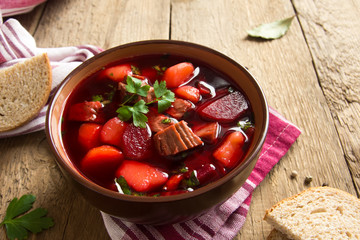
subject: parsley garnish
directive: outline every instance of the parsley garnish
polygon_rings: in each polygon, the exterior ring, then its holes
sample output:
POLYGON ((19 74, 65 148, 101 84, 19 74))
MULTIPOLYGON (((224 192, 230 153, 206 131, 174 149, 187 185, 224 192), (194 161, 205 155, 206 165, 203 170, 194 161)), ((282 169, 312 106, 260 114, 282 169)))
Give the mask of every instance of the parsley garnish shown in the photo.
POLYGON ((172 102, 174 102, 175 98, 175 94, 171 91, 166 88, 166 83, 165 81, 161 81, 160 83, 156 80, 153 87, 154 87, 154 91, 156 98, 155 102, 156 100, 158 103, 158 112, 162 112, 169 108, 170 107, 172 102))
POLYGON ((137 95, 135 94, 142 96, 142 97, 146 97, 147 95, 148 90, 149 92, 150 86, 148 85, 143 85, 142 87, 142 82, 141 80, 134 77, 128 76, 127 75, 126 83, 127 81, 126 89, 128 92, 134 94, 133 96, 137 95))
POLYGON ((92 101, 97 101, 102 102, 104 99, 102 95, 95 95, 93 96, 92 97, 92 101))
POLYGON ((245 131, 249 128, 253 126, 252 122, 250 120, 246 119, 244 120, 242 120, 237 123, 238 128, 239 127, 244 131, 245 131))
POLYGON ((128 75, 126 80, 127 84, 125 87, 127 92, 132 93, 126 99, 120 106, 117 110, 118 116, 122 121, 127 121, 133 118, 133 124, 138 127, 145 128, 148 120, 145 114, 149 113, 148 105, 158 102, 158 112, 162 112, 171 106, 171 104, 175 99, 174 93, 167 89, 165 80, 159 83, 156 79, 153 87, 156 99, 151 102, 147 103, 142 99, 138 101, 132 106, 127 104, 139 96, 146 97, 150 88, 150 85, 141 85, 144 83, 142 81, 136 78, 128 75))
POLYGON ((199 179, 197 178, 197 174, 196 170, 194 170, 190 173, 190 177, 187 179, 185 179, 182 181, 183 185, 187 186, 188 187, 194 187, 200 185, 199 179))
POLYGON ((34 233, 38 233, 45 229, 51 228, 54 224, 53 219, 49 217, 45 217, 47 213, 47 210, 40 208, 35 209, 31 212, 27 213, 32 207, 35 200, 35 196, 30 194, 26 195, 23 195, 20 199, 14 198, 10 203, 6 211, 5 219, 0 223, 0 226, 5 225, 8 238, 12 240, 16 239, 20 240, 28 238, 28 231, 34 233))
POLYGON ((144 128, 146 127, 146 123, 148 119, 145 114, 147 114, 149 110, 147 106, 146 105, 144 100, 140 100, 133 105, 135 106, 127 106, 127 105, 119 107, 117 110, 118 115, 119 119, 123 121, 128 121, 132 116, 134 125, 138 127, 144 128))
POLYGON ((92 97, 92 101, 97 101, 103 104, 107 104, 111 102, 115 94, 116 90, 116 88, 112 85, 109 84, 108 86, 111 90, 108 92, 104 93, 104 95, 93 95, 92 97))
POLYGON ((127 195, 131 195, 132 193, 132 191, 127 182, 123 176, 119 176, 121 177, 115 179, 115 183, 117 187, 119 192, 127 195))

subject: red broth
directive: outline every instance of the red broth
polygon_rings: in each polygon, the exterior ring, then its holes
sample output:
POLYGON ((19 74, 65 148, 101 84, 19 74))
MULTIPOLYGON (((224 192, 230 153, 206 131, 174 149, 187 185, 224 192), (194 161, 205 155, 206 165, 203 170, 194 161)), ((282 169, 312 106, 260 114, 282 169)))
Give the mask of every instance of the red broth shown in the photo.
POLYGON ((178 194, 194 190, 219 179, 241 163, 251 141, 254 125, 250 103, 240 89, 226 76, 199 62, 168 55, 153 55, 133 58, 114 63, 84 80, 76 87, 66 103, 62 125, 62 135, 65 148, 72 161, 85 176, 103 187, 126 194, 153 196, 178 194), (172 106, 159 114, 157 97, 147 92, 146 98, 130 93, 127 88, 127 75, 142 81, 141 86, 148 85, 154 88, 155 80, 167 82, 168 90, 174 92, 176 101, 170 103, 172 106), (151 101, 144 105, 150 111, 145 114, 148 118, 144 128, 134 126, 135 115, 131 115, 135 105, 141 99, 151 101), (126 114, 120 116, 118 110, 122 106, 128 106, 126 114), (126 122, 124 116, 130 113, 130 117, 126 122), (174 107, 178 102, 180 107, 174 107), (168 70, 174 65, 178 66, 168 70), (135 95, 131 100, 127 99, 135 95))

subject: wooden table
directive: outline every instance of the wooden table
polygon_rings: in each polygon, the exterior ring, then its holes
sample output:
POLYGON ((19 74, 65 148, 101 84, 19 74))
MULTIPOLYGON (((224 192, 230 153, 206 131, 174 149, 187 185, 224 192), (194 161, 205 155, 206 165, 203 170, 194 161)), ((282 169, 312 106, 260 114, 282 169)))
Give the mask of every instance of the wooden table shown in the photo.
MULTIPOLYGON (((265 239, 272 228, 262 220, 265 210, 281 199, 292 195, 310 186, 320 186, 325 183, 358 196, 360 189, 360 0, 329 1, 295 0, 110 0, 105 1, 91 0, 50 0, 30 13, 14 17, 34 36, 39 47, 53 47, 92 44, 106 49, 120 44, 147 39, 172 39, 190 41, 211 47, 227 55, 247 67, 262 85, 270 105, 299 127, 303 131, 297 141, 254 192, 251 206, 245 225, 234 239, 265 239), (251 29, 260 24, 296 15, 287 34, 279 40, 261 41, 248 38, 246 30, 251 29), (303 183, 306 176, 312 176, 313 180, 308 186, 303 183), (298 173, 297 179, 291 179, 290 174, 295 169, 298 173)), ((90 205, 68 185, 59 170, 46 140, 45 133, 43 131, 23 136, 0 140, 0 177, 1 181, 0 208, 0 218, 4 217, 6 207, 11 199, 31 192, 38 198, 34 206, 47 208, 56 225, 38 235, 31 235, 30 239, 108 239, 99 211, 90 205)), ((5 239, 5 230, 0 229, 0 239, 5 239)))

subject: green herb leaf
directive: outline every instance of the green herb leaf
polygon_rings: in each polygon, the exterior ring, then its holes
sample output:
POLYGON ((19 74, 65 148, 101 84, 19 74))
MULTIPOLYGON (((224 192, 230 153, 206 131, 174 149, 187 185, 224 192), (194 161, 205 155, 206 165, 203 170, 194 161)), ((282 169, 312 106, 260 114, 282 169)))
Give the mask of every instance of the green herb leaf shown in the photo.
POLYGON ((161 81, 159 84, 158 80, 156 80, 153 87, 154 87, 154 91, 156 98, 159 98, 163 96, 167 90, 166 86, 166 82, 165 81, 161 81))
POLYGON ((248 128, 253 126, 252 122, 250 120, 246 119, 247 120, 242 120, 237 123, 238 128, 239 127, 244 131, 246 131, 248 128))
POLYGON ((29 194, 23 196, 19 199, 15 198, 11 201, 6 211, 5 219, 0 223, 0 225, 5 225, 7 233, 8 238, 12 240, 15 239, 26 239, 28 236, 28 231, 35 233, 41 232, 42 230, 50 228, 54 225, 53 219, 49 217, 45 217, 47 213, 46 209, 38 208, 26 214, 32 207, 35 200, 35 196, 29 194), (26 215, 18 217, 21 213, 26 215))
POLYGON ((162 120, 161 123, 166 124, 167 124, 171 123, 171 119, 170 118, 166 118, 162 120))
POLYGON ((154 87, 154 92, 158 102, 158 112, 162 112, 169 108, 171 105, 171 103, 175 101, 175 94, 171 91, 166 88, 166 83, 165 81, 161 81, 160 83, 156 80, 153 87, 154 87))
POLYGON ((133 74, 140 75, 141 73, 138 67, 137 67, 133 65, 131 65, 131 70, 133 74))
POLYGON ((183 182, 184 185, 188 187, 194 187, 199 185, 200 183, 197 177, 197 173, 196 170, 194 170, 190 173, 190 177, 188 179, 184 179, 183 182))
POLYGON ((133 122, 135 126, 139 127, 144 128, 146 127, 146 123, 148 120, 148 119, 145 114, 148 113, 149 110, 147 106, 146 105, 144 100, 141 100, 136 103, 135 104, 132 109, 133 122))
POLYGON ((123 193, 124 194, 131 195, 132 193, 132 191, 128 184, 126 180, 123 176, 119 176, 121 177, 115 179, 115 183, 118 188, 119 192, 123 193))
POLYGON ((127 81, 126 90, 131 93, 139 95, 143 97, 146 97, 148 92, 150 88, 150 86, 149 85, 145 85, 141 86, 142 85, 142 81, 141 80, 131 76, 127 76, 127 81))
POLYGON ((92 97, 92 101, 97 101, 102 102, 104 99, 102 95, 95 95, 93 96, 92 97))
POLYGON ((158 103, 158 112, 161 112, 159 113, 163 112, 171 106, 171 102, 167 100, 159 100, 158 103))
POLYGON ((266 39, 276 39, 281 37, 286 34, 295 16, 294 16, 287 18, 270 23, 264 24, 261 25, 251 30, 247 31, 250 37, 256 37, 266 39))
POLYGON ((119 108, 115 111, 118 113, 118 118, 123 121, 128 121, 132 117, 132 113, 131 108, 130 106, 123 106, 119 108))
POLYGON ((117 109, 118 116, 120 120, 125 121, 131 120, 131 116, 133 118, 133 122, 135 126, 143 128, 147 127, 146 126, 147 118, 145 114, 147 114, 149 110, 144 100, 140 100, 133 105, 135 106, 123 106, 117 109))

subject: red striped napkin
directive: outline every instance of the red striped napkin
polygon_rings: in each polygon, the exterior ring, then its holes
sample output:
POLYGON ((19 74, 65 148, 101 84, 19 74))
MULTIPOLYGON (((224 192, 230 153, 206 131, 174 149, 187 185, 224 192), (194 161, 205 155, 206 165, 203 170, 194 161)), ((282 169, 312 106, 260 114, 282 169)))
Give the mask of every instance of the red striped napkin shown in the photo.
MULTIPOLYGON (((41 53, 46 52, 51 63, 53 76, 52 90, 51 95, 52 95, 54 88, 59 85, 64 78, 77 66, 89 58, 102 51, 100 48, 89 45, 84 45, 71 47, 51 48, 38 48, 34 39, 30 33, 15 19, 9 19, 4 23, 0 22, 0 69, 8 67, 14 64, 41 53)), ((47 106, 46 105, 35 119, 25 125, 14 130, 0 133, 0 138, 10 137, 38 131, 44 129, 47 106)))
POLYGON ((26 13, 31 11, 38 5, 46 1, 47 0, 0 0, 0 9, 4 17, 15 15, 26 13))
POLYGON ((208 240, 212 239, 217 240, 224 240, 234 238, 244 224, 251 200, 251 194, 277 162, 284 156, 301 132, 295 125, 288 121, 278 113, 274 109, 270 108, 269 130, 262 150, 258 161, 253 171, 242 187, 228 200, 214 209, 195 219, 185 222, 171 225, 155 226, 138 225, 123 221, 102 212, 103 219, 108 232, 112 240, 156 240, 160 239, 167 240, 208 240))

